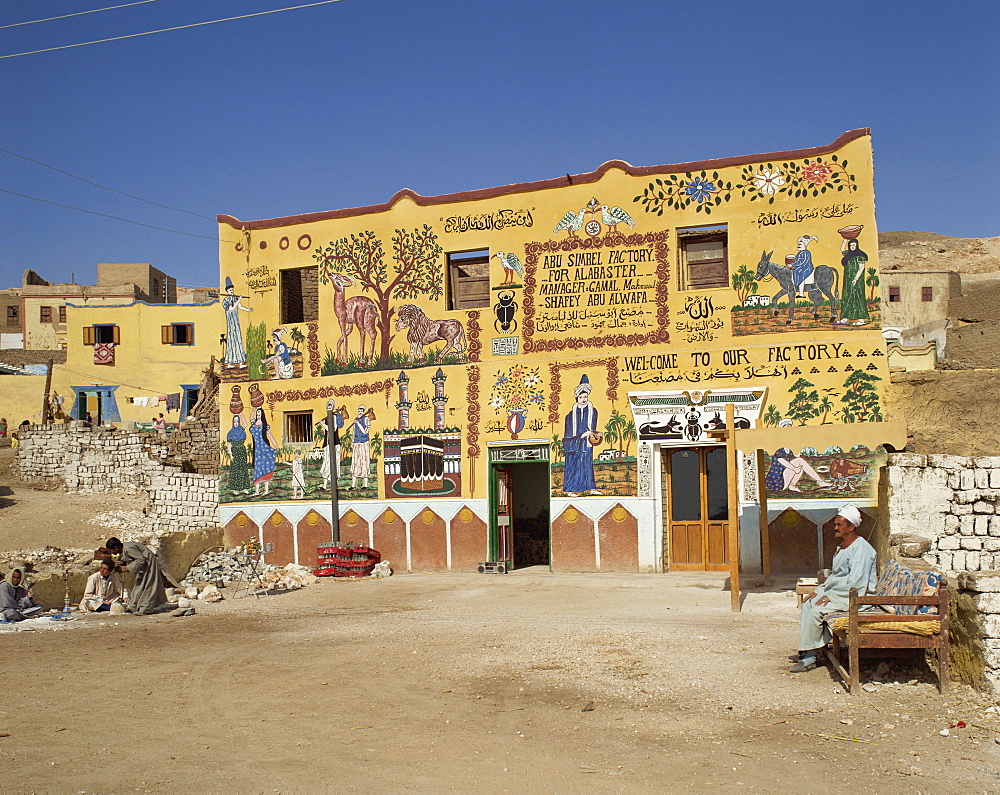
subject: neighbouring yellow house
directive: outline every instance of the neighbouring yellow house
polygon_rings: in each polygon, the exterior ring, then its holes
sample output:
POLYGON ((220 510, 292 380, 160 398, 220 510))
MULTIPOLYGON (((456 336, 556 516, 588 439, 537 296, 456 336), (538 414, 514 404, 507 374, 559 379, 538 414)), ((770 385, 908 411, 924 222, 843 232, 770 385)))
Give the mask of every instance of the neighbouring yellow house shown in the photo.
POLYGON ((481 563, 573 570, 669 571, 686 569, 816 570, 829 555, 822 525, 846 501, 873 511, 883 441, 899 441, 899 425, 885 422, 884 393, 888 380, 881 316, 870 131, 854 129, 825 147, 643 168, 612 160, 589 173, 434 197, 403 190, 381 205, 256 221, 220 216, 221 316, 226 317, 220 407, 225 448, 220 485, 221 519, 232 539, 254 536, 276 547, 270 562, 315 562, 317 544, 331 537, 331 483, 338 485, 340 537, 377 547, 397 570, 473 570, 481 563), (328 407, 341 442, 332 462, 325 442, 328 407), (727 410, 735 443, 724 445, 727 410))
POLYGON ((219 354, 221 333, 224 327, 217 302, 206 304, 151 304, 139 300, 122 305, 102 306, 67 305, 67 362, 54 368, 52 390, 64 413, 74 419, 86 419, 88 412, 95 424, 147 423, 162 413, 166 421, 175 423, 184 419, 197 398, 197 392, 213 355, 219 354))

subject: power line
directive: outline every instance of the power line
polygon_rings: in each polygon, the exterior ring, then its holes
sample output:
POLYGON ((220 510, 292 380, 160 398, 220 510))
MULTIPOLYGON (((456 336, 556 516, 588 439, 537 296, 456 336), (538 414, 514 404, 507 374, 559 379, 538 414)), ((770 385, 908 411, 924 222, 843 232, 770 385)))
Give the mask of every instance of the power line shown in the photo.
POLYGON ((132 34, 129 34, 97 40, 4 55, 0 55, 0 59, 4 59, 91 45, 151 35, 166 32, 170 32, 230 21, 261 16, 331 4, 343 0, 322 0, 316 2, 295 6, 213 20, 132 34))
POLYGON ((217 219, 179 208, 154 202, 132 194, 102 185, 59 168, 8 150, 0 148, 0 152, 5 153, 18 158, 47 168, 101 189, 143 202, 150 205, 183 213, 214 222, 217 219))
POLYGON ((0 191, 12 195, 60 207, 111 219, 149 228, 188 236, 207 239, 219 242, 237 243, 237 241, 224 240, 217 237, 213 237, 166 228, 148 224, 90 210, 60 203, 45 199, 11 191, 0 187, 0 191))
POLYGON ((42 19, 14 23, 0 26, 0 29, 3 29, 57 20, 72 17, 122 8, 144 4, 159 1, 157 0, 139 0, 136 2, 132 2, 120 5, 78 12, 42 19))

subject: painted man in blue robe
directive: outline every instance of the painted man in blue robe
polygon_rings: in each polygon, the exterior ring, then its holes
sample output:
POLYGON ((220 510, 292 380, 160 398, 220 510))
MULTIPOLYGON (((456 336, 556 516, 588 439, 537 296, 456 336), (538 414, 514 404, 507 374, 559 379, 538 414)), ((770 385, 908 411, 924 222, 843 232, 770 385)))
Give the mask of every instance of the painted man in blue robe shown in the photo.
POLYGON ((808 249, 809 244, 819 239, 815 236, 803 235, 797 240, 797 252, 794 259, 789 266, 792 270, 794 286, 800 296, 804 294, 812 283, 812 276, 815 269, 812 260, 811 253, 808 249))
POLYGON ((592 390, 587 375, 583 375, 580 382, 574 390, 575 405, 565 418, 563 445, 565 456, 563 491, 569 496, 578 496, 584 493, 591 495, 602 494, 596 487, 593 462, 593 446, 600 443, 602 436, 597 432, 598 412, 588 398, 592 390))

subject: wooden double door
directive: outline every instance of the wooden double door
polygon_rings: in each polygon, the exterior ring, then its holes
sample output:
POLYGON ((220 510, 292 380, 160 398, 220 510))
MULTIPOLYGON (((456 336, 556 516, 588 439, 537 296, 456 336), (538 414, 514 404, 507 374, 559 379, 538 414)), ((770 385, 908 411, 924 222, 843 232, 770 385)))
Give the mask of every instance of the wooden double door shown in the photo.
POLYGON ((662 453, 664 494, 665 568, 672 570, 728 570, 727 536, 729 523, 726 451, 724 446, 698 447, 664 449, 662 453))

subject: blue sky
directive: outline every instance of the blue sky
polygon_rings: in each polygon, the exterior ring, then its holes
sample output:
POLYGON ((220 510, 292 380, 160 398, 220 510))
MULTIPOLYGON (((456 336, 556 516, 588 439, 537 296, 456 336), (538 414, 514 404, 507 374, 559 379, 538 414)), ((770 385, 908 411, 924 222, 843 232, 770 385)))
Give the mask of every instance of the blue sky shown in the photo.
MULTIPOLYGON (((916 230, 971 237, 1000 235, 1000 2, 748 2, 744 0, 627 2, 345 0, 330 5, 103 44, 0 60, 0 146, 116 189, 196 214, 177 213, 113 194, 0 152, 0 188, 206 238, 153 230, 0 193, 0 287, 17 287, 27 266, 51 281, 94 282, 97 262, 150 262, 188 286, 218 285, 217 213, 251 220, 384 202, 401 187, 432 195, 589 171, 611 158, 652 165, 823 145, 852 128, 872 127, 879 230, 916 230)), ((160 0, 135 7, 0 30, 0 55, 296 5, 295 0, 160 0)), ((118 4, 126 0, 2 1, 0 25, 118 4)))

